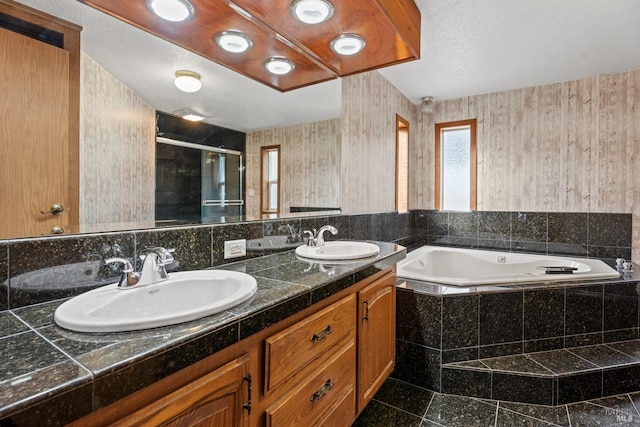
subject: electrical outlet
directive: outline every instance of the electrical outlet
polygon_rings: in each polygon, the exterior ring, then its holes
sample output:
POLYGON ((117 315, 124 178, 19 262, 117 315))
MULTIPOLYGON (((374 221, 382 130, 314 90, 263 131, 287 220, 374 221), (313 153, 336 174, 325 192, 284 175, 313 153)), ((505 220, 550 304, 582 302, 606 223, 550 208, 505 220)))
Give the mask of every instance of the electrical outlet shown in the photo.
POLYGON ((239 257, 246 256, 246 239, 239 239, 241 240, 224 241, 224 259, 227 259, 239 257))

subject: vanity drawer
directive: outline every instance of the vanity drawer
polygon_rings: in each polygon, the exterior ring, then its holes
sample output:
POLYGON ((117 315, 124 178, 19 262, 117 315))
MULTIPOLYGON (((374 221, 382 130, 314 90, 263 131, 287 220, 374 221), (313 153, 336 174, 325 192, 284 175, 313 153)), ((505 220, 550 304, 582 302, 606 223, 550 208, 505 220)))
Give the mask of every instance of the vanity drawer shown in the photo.
POLYGON ((350 341, 355 341, 356 298, 354 294, 339 301, 304 320, 266 339, 265 354, 266 373, 265 386, 267 392, 283 382, 344 338, 350 336, 350 341))
POLYGON ((310 379, 289 392, 266 410, 267 427, 298 426, 311 427, 309 426, 344 425, 345 420, 352 420, 355 413, 355 371, 356 349, 354 341, 348 341, 344 346, 336 348, 335 354, 317 374, 311 376, 310 379))

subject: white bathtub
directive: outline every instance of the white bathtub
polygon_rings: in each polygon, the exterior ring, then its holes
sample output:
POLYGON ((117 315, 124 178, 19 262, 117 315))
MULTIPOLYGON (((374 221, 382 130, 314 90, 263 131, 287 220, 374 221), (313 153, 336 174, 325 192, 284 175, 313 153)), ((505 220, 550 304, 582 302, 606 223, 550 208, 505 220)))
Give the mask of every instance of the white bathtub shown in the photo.
POLYGON ((621 274, 600 260, 594 259, 522 254, 516 253, 429 246, 424 246, 409 253, 406 258, 397 265, 397 277, 464 287, 471 286, 497 284, 513 284, 525 282, 551 282, 618 278, 621 274), (576 269, 573 273, 547 274, 543 267, 568 267, 576 269))

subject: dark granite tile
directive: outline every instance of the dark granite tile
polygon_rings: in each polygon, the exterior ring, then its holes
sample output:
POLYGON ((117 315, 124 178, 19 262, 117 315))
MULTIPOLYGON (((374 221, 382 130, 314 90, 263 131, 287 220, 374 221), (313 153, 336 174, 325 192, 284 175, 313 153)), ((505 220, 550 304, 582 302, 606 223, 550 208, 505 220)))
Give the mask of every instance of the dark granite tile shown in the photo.
POLYGON ((430 243, 431 244, 443 245, 449 247, 472 248, 476 248, 478 243, 478 239, 473 237, 465 237, 449 236, 438 238, 438 242, 430 243))
POLYGON ((571 256, 574 257, 594 257, 589 251, 589 247, 585 245, 579 244, 557 243, 553 243, 549 242, 547 245, 547 253, 550 255, 571 256))
POLYGON ((12 335, 18 334, 28 330, 27 326, 11 313, 8 311, 0 312, 0 339, 12 335))
POLYGON ((434 236, 447 236, 449 233, 449 213, 441 211, 430 211, 428 218, 428 225, 429 235, 434 236))
POLYGON ((7 379, 13 379, 25 375, 29 375, 37 370, 46 368, 56 364, 66 362, 70 360, 67 356, 60 352, 34 332, 27 331, 0 339, 0 358, 3 362, 0 366, 0 378, 7 379))
POLYGON ((506 356, 515 355, 523 353, 523 344, 520 340, 519 342, 497 344, 493 345, 481 346, 478 349, 478 355, 480 359, 488 358, 492 358, 506 356))
MULTIPOLYGON (((34 426, 45 427, 64 426, 91 413, 93 405, 92 402, 92 384, 88 383, 77 387, 67 392, 62 392, 56 391, 51 397, 35 406, 16 412, 6 417, 0 417, 0 426, 34 426)), ((70 371, 76 368, 70 367, 70 371)))
POLYGON ((630 247, 632 242, 632 214, 603 213, 588 213, 589 245, 607 246, 630 247))
POLYGON ((542 405, 553 405, 553 399, 554 379, 551 377, 545 377, 509 374, 494 372, 492 379, 492 399, 497 400, 501 400, 512 401, 542 405))
POLYGON ((479 217, 478 222, 478 237, 481 239, 504 240, 508 241, 511 237, 511 212, 501 212, 481 211, 477 213, 479 217))
POLYGON ((403 238, 409 234, 410 224, 410 217, 409 213, 389 212, 382 214, 382 234, 379 239, 373 239, 388 242, 394 241, 403 238))
POLYGON ((612 396, 632 392, 636 392, 640 390, 640 365, 620 367, 610 369, 605 369, 603 372, 603 396, 612 396))
POLYGON ((566 288, 566 307, 565 330, 565 335, 572 335, 596 332, 602 331, 603 319, 603 288, 601 284, 597 286, 573 287, 566 288))
POLYGON ((573 354, 566 350, 555 350, 553 351, 529 354, 528 357, 546 368, 556 374, 565 374, 591 370, 597 369, 596 365, 585 360, 573 354))
POLYGON ((432 421, 444 426, 451 427, 490 426, 494 425, 498 406, 494 403, 466 397, 435 394, 425 416, 426 420, 432 421))
POLYGON ((458 369, 444 365, 441 369, 441 379, 442 383, 441 392, 449 394, 468 396, 490 399, 491 395, 492 375, 490 371, 480 371, 465 369, 458 369))
POLYGON ((511 236, 512 240, 535 242, 541 242, 546 243, 548 234, 548 214, 543 212, 511 212, 511 225, 512 229, 511 236))
POLYGON ((303 294, 268 308, 260 312, 253 314, 246 318, 240 320, 240 339, 246 338, 306 308, 310 307, 310 294, 303 294))
POLYGON ((494 358, 482 359, 482 363, 486 365, 493 370, 505 372, 518 373, 525 373, 533 375, 552 376, 553 373, 539 364, 524 355, 512 355, 514 356, 509 356, 494 358))
POLYGON ((470 360, 479 358, 478 347, 473 347, 469 348, 450 350, 442 350, 442 363, 450 363, 454 362, 470 360))
POLYGON ((276 266, 297 261, 297 259, 293 251, 289 251, 246 260, 230 260, 234 262, 217 265, 213 268, 243 272, 249 274, 253 274, 259 271, 275 267, 276 266))
POLYGON ((422 417, 426 411, 431 400, 433 398, 434 392, 390 377, 382 386, 375 396, 375 400, 397 408, 417 416, 422 417))
POLYGON ((461 237, 477 239, 478 235, 479 212, 449 212, 449 236, 461 237))
POLYGON ((240 259, 248 259, 262 256, 265 252, 257 250, 247 250, 246 258, 235 258, 224 260, 224 241, 246 239, 247 241, 255 239, 259 239, 264 237, 263 223, 259 222, 250 222, 250 223, 219 225, 211 227, 211 243, 210 252, 211 256, 210 265, 214 266, 237 261, 240 259))
POLYGON ((311 304, 314 304, 326 298, 331 296, 336 293, 349 287, 358 282, 358 280, 355 280, 354 275, 350 275, 344 277, 340 279, 335 282, 323 286, 319 288, 314 288, 311 292, 311 304))
POLYGON ((102 259, 118 254, 123 257, 134 258, 134 233, 110 233, 97 235, 56 237, 37 240, 33 239, 12 242, 10 247, 11 257, 10 268, 11 286, 10 293, 11 307, 16 308, 50 300, 74 296, 96 287, 117 281, 120 274, 118 270, 112 270, 103 264, 102 259))
POLYGON ((532 290, 524 291, 524 304, 523 308, 524 318, 524 340, 535 340, 543 338, 562 337, 564 334, 564 289, 550 289, 532 290))
POLYGON ((598 345, 594 346, 571 348, 567 350, 572 353, 587 360, 595 365, 606 368, 633 363, 636 361, 634 358, 605 345, 598 345))
POLYGON ((149 358, 134 363, 130 363, 117 370, 106 370, 96 375, 94 382, 94 411, 114 402, 161 379, 213 354, 237 342, 238 338, 238 328, 236 323, 214 332, 207 334, 149 358))
POLYGON ((413 214, 413 222, 411 226, 414 234, 425 235, 429 235, 429 218, 430 212, 426 210, 414 210, 410 212, 413 214))
POLYGON ((640 361, 640 340, 634 340, 632 341, 621 342, 615 343, 611 343, 607 344, 607 346, 621 352, 634 358, 635 360, 640 361))
POLYGON ((384 236, 385 232, 383 231, 384 219, 383 214, 363 214, 361 215, 351 215, 350 218, 349 228, 350 232, 350 238, 356 240, 384 240, 384 236))
POLYGON ((523 353, 543 352, 553 350, 560 349, 564 348, 564 338, 558 337, 560 338, 554 338, 535 340, 523 341, 523 353))
POLYGON ((442 298, 442 349, 452 349, 478 346, 479 316, 479 303, 480 297, 477 295, 466 295, 464 296, 455 296, 442 298))
POLYGON ((8 244, 5 242, 0 242, 0 311, 5 310, 9 308, 9 291, 8 284, 7 280, 9 276, 8 257, 8 244))
POLYGON ((552 424, 541 420, 529 417, 513 412, 505 410, 501 407, 498 411, 496 419, 495 427, 507 427, 522 426, 537 427, 556 426, 556 424, 552 424))
POLYGON ((511 252, 522 253, 547 254, 547 242, 532 242, 512 240, 510 249, 511 252))
POLYGON ((589 245, 588 250, 589 256, 595 258, 599 258, 612 267, 615 267, 615 261, 617 258, 621 258, 629 260, 632 256, 632 251, 631 247, 603 246, 593 245, 589 245))
POLYGON ((421 294, 401 289, 397 289, 396 300, 396 335, 398 339, 423 345, 433 348, 439 348, 441 344, 441 304, 442 298, 435 296, 421 294))
POLYGON ((480 323, 479 327, 480 345, 484 345, 522 341, 523 301, 523 292, 510 292, 508 293, 484 294, 480 296, 480 323))
POLYGON ((638 327, 638 292, 636 283, 623 283, 619 284, 609 284, 604 287, 604 323, 603 327, 605 331, 625 329, 638 327))
MULTIPOLYGON (((570 426, 566 406, 545 406, 508 402, 500 402, 500 409, 514 412, 545 422, 558 426, 570 426)), ((520 425, 518 424, 514 424, 511 426, 520 425)))
POLYGON ((508 252, 510 251, 511 241, 509 240, 497 240, 481 239, 477 239, 476 247, 479 249, 494 250, 508 252))
POLYGON ((602 373, 598 371, 588 373, 574 374, 566 376, 562 376, 557 379, 557 405, 578 402, 602 397, 602 373))
POLYGON ((553 243, 564 243, 587 246, 588 222, 588 213, 576 213, 552 212, 548 214, 548 242, 553 243))
POLYGON ((352 427, 420 427, 422 419, 419 417, 376 401, 372 401, 365 408, 353 424, 352 427))
POLYGON ((189 227, 171 229, 159 229, 148 231, 136 232, 136 253, 140 254, 146 249, 156 247, 163 247, 174 251, 173 255, 175 260, 174 264, 167 266, 167 271, 185 271, 201 269, 211 267, 211 232, 212 228, 207 226, 189 227))
POLYGON ((627 407, 615 408, 610 408, 588 403, 581 403, 567 406, 571 423, 572 426, 581 427, 609 426, 629 425, 627 426, 640 425, 640 417, 634 411, 627 407))
POLYGON ((599 332, 592 333, 575 335, 569 335, 565 336, 565 347, 568 348, 587 346, 602 344, 603 333, 599 332))
POLYGON ((625 329, 614 331, 609 331, 605 330, 603 333, 602 342, 607 343, 617 342, 638 339, 640 330, 637 328, 633 328, 629 329, 625 329))
POLYGON ((467 369, 476 370, 491 370, 489 366, 480 360, 469 360, 465 361, 462 361, 448 364, 447 368, 448 367, 453 368, 467 369))
POLYGON ((291 282, 312 288, 318 288, 335 280, 340 277, 348 276, 350 272, 348 269, 332 265, 314 262, 294 261, 289 263, 266 269, 253 272, 253 277, 261 277, 286 282, 291 282))
POLYGON ((300 231, 308 230, 312 231, 313 229, 318 230, 325 225, 332 225, 338 230, 338 234, 334 236, 329 233, 325 233, 325 240, 329 241, 334 240, 353 240, 350 234, 350 229, 349 225, 351 217, 343 215, 336 215, 334 216, 325 216, 306 218, 307 217, 300 218, 300 231))
POLYGON ((437 350, 398 340, 396 342, 396 362, 392 377, 430 390, 438 391, 441 389, 440 372, 440 352, 437 350))
POLYGON ((28 306, 14 310, 13 311, 14 313, 30 326, 35 329, 54 324, 54 312, 61 303, 61 300, 57 300, 40 304, 28 306))

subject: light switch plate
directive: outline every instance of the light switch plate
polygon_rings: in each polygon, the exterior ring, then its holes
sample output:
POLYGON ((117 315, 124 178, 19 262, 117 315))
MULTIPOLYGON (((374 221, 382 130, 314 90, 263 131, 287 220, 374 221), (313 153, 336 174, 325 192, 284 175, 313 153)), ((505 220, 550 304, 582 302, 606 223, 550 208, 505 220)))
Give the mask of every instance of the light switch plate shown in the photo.
POLYGON ((224 241, 224 259, 227 259, 239 257, 246 256, 246 239, 239 239, 241 240, 224 241))

